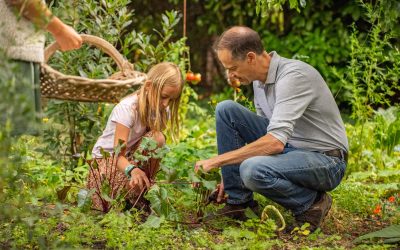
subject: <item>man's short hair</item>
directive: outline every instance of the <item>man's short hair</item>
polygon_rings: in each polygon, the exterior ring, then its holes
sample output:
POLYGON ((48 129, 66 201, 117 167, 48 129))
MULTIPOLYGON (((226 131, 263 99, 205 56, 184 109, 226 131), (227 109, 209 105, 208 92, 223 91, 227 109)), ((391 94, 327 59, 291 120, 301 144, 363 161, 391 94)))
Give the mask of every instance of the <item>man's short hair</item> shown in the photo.
POLYGON ((215 43, 213 47, 216 52, 220 50, 226 49, 230 51, 233 59, 238 60, 244 60, 248 52, 254 52, 258 55, 262 54, 265 50, 262 44, 261 39, 258 33, 250 28, 243 26, 234 26, 222 33, 215 43))

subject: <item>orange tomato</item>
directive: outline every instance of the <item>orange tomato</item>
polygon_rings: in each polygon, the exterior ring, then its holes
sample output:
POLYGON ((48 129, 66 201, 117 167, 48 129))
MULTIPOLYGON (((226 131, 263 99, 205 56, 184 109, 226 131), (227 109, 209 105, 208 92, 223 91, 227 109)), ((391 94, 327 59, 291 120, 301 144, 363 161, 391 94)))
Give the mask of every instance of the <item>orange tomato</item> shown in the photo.
POLYGON ((193 72, 190 72, 190 71, 186 73, 186 80, 189 81, 193 81, 195 78, 195 74, 194 76, 193 72))
POLYGON ((200 73, 196 73, 194 76, 194 81, 200 82, 201 80, 201 74, 200 73))
POLYGON ((241 85, 240 81, 236 79, 235 79, 230 82, 232 87, 235 88, 239 88, 241 85))

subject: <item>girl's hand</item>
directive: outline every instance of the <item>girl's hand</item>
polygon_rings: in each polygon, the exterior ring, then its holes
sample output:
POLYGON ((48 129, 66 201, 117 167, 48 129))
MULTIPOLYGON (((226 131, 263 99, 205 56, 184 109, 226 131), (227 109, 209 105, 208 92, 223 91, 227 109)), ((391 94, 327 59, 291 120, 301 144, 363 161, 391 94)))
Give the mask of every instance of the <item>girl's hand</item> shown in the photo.
POLYGON ((150 187, 150 182, 148 178, 144 172, 139 168, 136 168, 131 171, 131 179, 129 183, 130 188, 141 191, 142 191, 146 186, 148 190, 150 187))

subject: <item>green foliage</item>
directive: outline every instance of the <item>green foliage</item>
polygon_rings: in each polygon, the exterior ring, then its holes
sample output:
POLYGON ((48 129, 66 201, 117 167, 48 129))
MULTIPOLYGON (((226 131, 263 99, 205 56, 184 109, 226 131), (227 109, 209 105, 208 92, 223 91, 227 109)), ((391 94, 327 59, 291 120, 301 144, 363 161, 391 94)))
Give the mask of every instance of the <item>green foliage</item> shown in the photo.
POLYGON ((394 149, 399 143, 400 126, 398 125, 400 120, 399 109, 398 107, 392 107, 386 110, 381 109, 374 113, 375 115, 372 119, 361 124, 349 125, 351 124, 346 124, 346 129, 349 140, 350 156, 346 174, 349 174, 355 171, 363 171, 370 170, 375 171, 385 169, 397 169, 400 164, 400 161, 398 156, 399 152, 394 149))
POLYGON ((394 37, 394 33, 390 31, 384 31, 382 20, 384 1, 380 1, 378 5, 374 6, 361 2, 362 6, 366 9, 368 20, 372 27, 365 37, 361 37, 353 25, 353 32, 351 36, 351 45, 350 61, 348 68, 342 79, 343 84, 351 90, 352 117, 361 123, 363 123, 371 118, 373 114, 373 108, 377 106, 389 106, 393 104, 391 97, 400 90, 399 80, 400 68, 400 51, 390 42, 394 37))
MULTIPOLYGON (((286 0, 256 0, 256 12, 258 16, 262 11, 262 10, 266 11, 270 10, 274 8, 282 8, 282 4, 283 5, 288 1, 286 0)), ((304 8, 306 5, 306 0, 289 0, 289 3, 290 9, 296 9, 299 13, 300 11, 299 7, 300 7, 304 8)))
POLYGON ((393 156, 395 146, 400 144, 400 107, 398 106, 396 107, 391 107, 387 110, 379 109, 375 113, 374 121, 376 125, 375 131, 376 139, 374 146, 375 148, 379 148, 390 156, 393 156))
POLYGON ((188 58, 183 57, 189 53, 189 48, 185 46, 186 38, 182 38, 175 42, 171 41, 175 26, 176 26, 180 19, 177 11, 168 11, 161 16, 162 20, 162 31, 154 30, 159 39, 156 45, 151 45, 151 35, 145 35, 140 33, 132 32, 133 41, 138 44, 140 48, 137 51, 141 56, 140 60, 137 64, 140 70, 146 72, 149 68, 149 66, 164 61, 168 61, 176 63, 184 72, 186 68, 190 68, 188 58))
POLYGON ((210 203, 209 197, 212 191, 216 189, 217 183, 221 182, 221 177, 218 171, 214 170, 207 173, 202 168, 202 166, 200 166, 196 173, 192 172, 189 174, 189 178, 190 182, 195 183, 195 188, 196 196, 195 200, 197 209, 196 214, 198 220, 201 220, 204 214, 204 207, 210 203))
POLYGON ((4 51, 0 50, 0 57, 4 59, 0 63, 0 79, 2 83, 0 86, 0 92, 2 99, 0 103, 0 121, 2 125, 0 128, 0 157, 2 158, 7 156, 10 151, 11 143, 15 140, 11 140, 11 137, 15 137, 16 133, 20 134, 23 131, 15 131, 19 123, 26 124, 26 128, 37 126, 32 119, 28 119, 31 113, 33 113, 35 108, 31 106, 31 103, 25 93, 33 92, 33 88, 29 82, 23 80, 24 78, 18 76, 21 72, 21 68, 17 61, 7 60, 4 51), (26 89, 31 91, 22 91, 26 89))
POLYGON ((276 226, 273 220, 269 220, 262 222, 258 219, 250 219, 243 223, 242 223, 240 227, 229 227, 225 228, 222 234, 223 239, 223 243, 215 247, 215 249, 227 249, 231 248, 240 249, 269 249, 273 247, 278 247, 282 245, 277 241, 272 239, 275 235, 276 226))
MULTIPOLYGON (((392 207, 380 200, 387 200, 387 197, 392 196, 400 190, 399 181, 400 183, 400 176, 398 171, 387 173, 387 172, 375 174, 374 172, 361 172, 350 175, 344 184, 340 185, 332 193, 337 206, 351 213, 364 216, 372 214, 377 204, 383 203, 390 207, 392 207)), ((389 215, 384 219, 388 219, 391 221, 397 217, 398 217, 400 211, 388 211, 389 213, 393 212, 391 216, 389 215)), ((396 203, 392 204, 396 206, 396 203)))
POLYGON ((153 185, 151 189, 147 193, 145 197, 151 202, 151 207, 155 214, 151 217, 149 217, 147 221, 145 226, 154 227, 159 227, 161 222, 165 219, 176 221, 180 218, 179 217, 175 209, 172 204, 174 200, 168 193, 167 189, 163 187, 157 185, 153 185))

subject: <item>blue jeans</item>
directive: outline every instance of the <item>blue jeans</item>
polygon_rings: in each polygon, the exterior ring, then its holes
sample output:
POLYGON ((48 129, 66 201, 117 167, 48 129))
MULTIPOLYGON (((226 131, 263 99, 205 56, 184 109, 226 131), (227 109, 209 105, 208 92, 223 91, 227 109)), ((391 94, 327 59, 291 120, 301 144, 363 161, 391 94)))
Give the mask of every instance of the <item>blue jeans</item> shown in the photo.
MULTIPOLYGON (((253 192, 257 192, 290 210, 296 215, 303 213, 313 204, 318 192, 333 190, 340 182, 345 172, 346 164, 342 159, 317 152, 313 152, 295 148, 286 145, 282 153, 268 156, 257 156, 249 158, 239 164, 226 165, 221 168, 225 191, 228 195, 228 204, 240 204, 253 200, 253 192)), ((269 122, 267 118, 259 116, 234 101, 223 101, 216 106, 216 125, 218 149, 218 153, 222 154, 242 147, 254 141, 267 134, 267 129, 269 122)))

